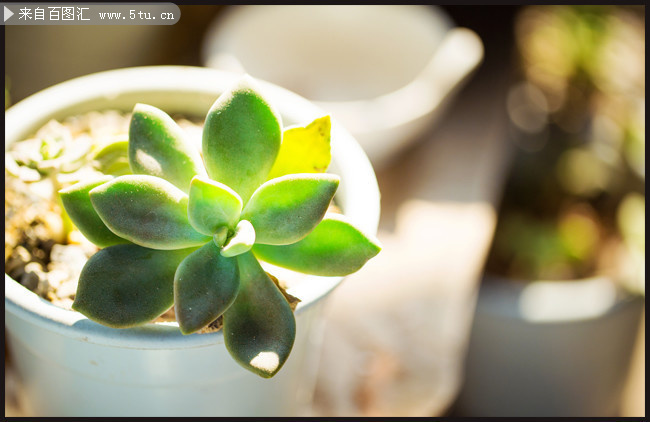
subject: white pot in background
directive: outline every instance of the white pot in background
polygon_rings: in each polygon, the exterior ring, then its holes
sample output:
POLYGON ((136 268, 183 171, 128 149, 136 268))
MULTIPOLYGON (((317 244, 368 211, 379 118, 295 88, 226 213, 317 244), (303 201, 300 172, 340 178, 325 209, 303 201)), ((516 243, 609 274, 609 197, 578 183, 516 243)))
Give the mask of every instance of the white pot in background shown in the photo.
POLYGON ((375 166, 386 165, 399 150, 431 128, 445 105, 483 58, 483 46, 477 35, 468 29, 455 27, 444 11, 438 7, 419 5, 249 5, 231 7, 218 17, 207 31, 202 48, 203 61, 206 66, 243 72, 285 87, 311 100, 333 115, 359 142, 375 166))
POLYGON ((526 417, 534 416, 587 417, 619 417, 623 390, 627 379, 644 307, 644 297, 627 293, 609 278, 597 278, 563 281, 539 281, 527 283, 493 278, 482 283, 477 303, 465 368, 465 381, 456 405, 456 416, 526 417))
MULTIPOLYGON (((291 272, 295 278, 289 279, 289 292, 302 300, 296 311, 297 335, 292 353, 282 369, 273 379, 263 379, 245 370, 233 361, 224 346, 222 333, 181 335, 176 323, 159 323, 131 329, 112 329, 93 322, 77 312, 61 309, 42 299, 5 275, 5 324, 9 349, 22 385, 21 406, 27 414, 45 416, 300 416, 310 403, 315 379, 321 335, 321 310, 324 297, 342 281, 341 277, 300 276, 291 272)), ((240 75, 211 69, 177 66, 158 66, 122 69, 98 73, 71 80, 44 90, 11 107, 5 114, 5 147, 32 134, 47 121, 94 110, 115 109, 130 111, 136 102, 148 103, 169 112, 203 117, 218 96, 237 79, 240 75)), ((333 120, 331 145, 333 158, 330 172, 341 175, 341 182, 336 198, 347 217, 363 230, 375 235, 379 218, 379 194, 375 175, 367 158, 352 136, 333 120)), ((259 81, 260 87, 280 112, 284 125, 310 122, 326 113, 303 98, 275 85, 259 81)))

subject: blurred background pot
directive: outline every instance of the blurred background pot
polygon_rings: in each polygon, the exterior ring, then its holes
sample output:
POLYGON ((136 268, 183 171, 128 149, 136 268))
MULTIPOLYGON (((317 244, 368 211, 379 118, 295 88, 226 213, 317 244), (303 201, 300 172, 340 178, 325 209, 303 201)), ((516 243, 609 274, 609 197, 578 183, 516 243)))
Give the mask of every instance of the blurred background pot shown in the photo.
POLYGON ((620 414, 623 391, 629 373, 644 306, 644 297, 631 294, 609 278, 594 278, 564 281, 539 281, 524 283, 502 278, 491 277, 481 284, 471 336, 466 366, 465 383, 457 402, 457 415, 506 416, 615 416, 620 414))
MULTIPOLYGON (((314 384, 321 338, 320 317, 323 299, 343 278, 303 276, 292 273, 295 279, 288 279, 289 292, 303 300, 296 311, 297 336, 291 356, 281 371, 273 379, 263 379, 243 369, 233 361, 224 347, 222 333, 182 336, 175 323, 159 323, 131 329, 113 329, 94 323, 78 313, 54 306, 5 275, 5 321, 7 344, 22 385, 21 406, 27 414, 49 416, 128 416, 271 415, 294 416, 302 414, 310 402, 314 384)), ((6 112, 5 147, 32 134, 47 121, 90 111, 112 109, 130 111, 136 102, 148 103, 171 113, 182 113, 187 116, 203 116, 218 96, 240 76, 217 70, 177 66, 161 66, 124 69, 99 73, 71 80, 44 90, 18 103, 6 112)), ((374 173, 368 159, 353 138, 338 123, 332 121, 332 171, 342 176, 336 200, 346 215, 368 233, 376 233, 379 216, 379 194, 374 173)), ((309 122, 325 113, 305 99, 280 87, 260 81, 260 87, 280 112, 285 125, 309 122)))
POLYGON ((519 80, 509 88, 506 103, 515 149, 499 208, 498 220, 479 295, 469 349, 465 385, 458 402, 459 414, 466 416, 616 416, 625 415, 621 400, 627 381, 637 378, 629 369, 635 355, 644 355, 644 330, 638 329, 645 302, 645 75, 644 10, 632 7, 594 6, 533 6, 520 9, 515 24, 519 80))
POLYGON ((483 46, 478 36, 472 30, 456 27, 442 8, 419 5, 378 5, 370 6, 348 5, 308 5, 299 6, 276 5, 272 6, 238 6, 230 8, 217 18, 207 30, 202 47, 203 62, 206 66, 247 73, 288 88, 313 101, 338 119, 361 144, 374 166, 382 166, 393 160, 398 152, 429 130, 454 95, 483 58, 483 46))

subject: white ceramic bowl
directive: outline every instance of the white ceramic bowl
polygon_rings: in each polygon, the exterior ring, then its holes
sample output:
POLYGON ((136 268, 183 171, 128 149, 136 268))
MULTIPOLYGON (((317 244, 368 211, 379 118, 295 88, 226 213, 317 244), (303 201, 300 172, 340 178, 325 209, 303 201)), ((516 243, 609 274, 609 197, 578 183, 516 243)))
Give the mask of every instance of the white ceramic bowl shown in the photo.
POLYGON ((247 73, 288 88, 311 100, 332 114, 359 142, 375 166, 387 163, 396 152, 430 128, 445 102, 482 59, 483 52, 481 40, 469 29, 456 28, 441 8, 421 5, 383 5, 365 6, 343 5, 233 6, 219 16, 207 31, 202 48, 203 61, 206 66, 247 73))
MULTIPOLYGON (((20 398, 25 413, 46 416, 211 416, 298 415, 309 402, 314 385, 320 338, 319 319, 323 299, 343 278, 307 276, 288 291, 302 299, 297 310, 297 336, 292 353, 282 370, 270 381, 249 373, 234 362, 225 349, 221 332, 202 335, 181 335, 176 323, 151 324, 133 329, 112 329, 90 321, 78 312, 64 310, 42 299, 5 275, 5 325, 12 358, 23 383, 24 393, 20 398)), ((115 109, 130 111, 137 102, 149 103, 171 113, 203 116, 218 96, 238 79, 239 75, 211 69, 176 66, 158 66, 115 70, 80 77, 46 89, 14 105, 5 114, 5 147, 31 135, 47 121, 94 110, 115 109)), ((360 147, 345 130, 333 121, 331 143, 333 159, 331 170, 342 177, 337 199, 347 217, 368 233, 375 235, 379 218, 379 192, 372 167, 360 147)), ((259 81, 260 87, 279 111, 285 125, 309 122, 325 113, 303 98, 275 85, 259 81)))

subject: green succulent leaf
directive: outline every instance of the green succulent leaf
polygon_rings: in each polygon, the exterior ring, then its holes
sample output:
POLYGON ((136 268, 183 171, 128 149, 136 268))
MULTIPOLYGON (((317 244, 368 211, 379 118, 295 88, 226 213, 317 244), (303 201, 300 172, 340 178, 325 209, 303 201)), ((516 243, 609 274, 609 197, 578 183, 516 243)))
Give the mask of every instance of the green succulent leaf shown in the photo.
POLYGON ((237 225, 242 208, 242 201, 239 195, 229 187, 223 184, 201 176, 195 176, 192 180, 190 186, 188 212, 189 223, 199 232, 210 236, 214 235, 220 227, 226 227, 232 229, 237 225))
POLYGON ((214 244, 220 248, 225 244, 228 239, 229 231, 229 230, 226 226, 222 226, 215 232, 213 236, 213 240, 214 244))
POLYGON ((90 190, 112 180, 112 176, 106 175, 90 180, 80 182, 59 191, 59 195, 66 212, 74 224, 82 233, 86 238, 101 248, 118 244, 129 243, 129 241, 118 236, 111 231, 103 222, 93 207, 89 195, 90 190))
POLYGON ((270 378, 278 372, 285 362, 293 346, 296 330, 295 318, 288 302, 251 253, 247 252, 237 257, 240 271, 240 290, 234 302, 223 315, 223 328, 225 345, 230 354, 241 366, 265 378, 270 378))
POLYGON ((255 242, 256 234, 254 228, 250 222, 246 220, 241 220, 238 224, 232 237, 230 238, 221 251, 221 255, 228 257, 234 257, 250 250, 255 242))
POLYGON ((297 243, 281 246, 256 244, 252 249, 255 255, 266 262, 296 271, 323 276, 343 276, 357 271, 371 258, 378 254, 381 248, 377 240, 364 234, 339 214, 328 213, 315 229, 297 243))
POLYGON ((203 130, 202 149, 207 172, 210 177, 234 189, 245 203, 258 186, 265 181, 279 151, 282 136, 280 115, 254 87, 252 78, 244 76, 237 85, 222 94, 215 102, 208 113, 203 130))
POLYGON ((331 161, 330 140, 331 121, 328 115, 315 120, 305 127, 295 127, 287 129, 283 132, 282 143, 277 157, 267 179, 271 179, 293 173, 322 173, 326 171, 331 161))
POLYGON ((205 175, 205 170, 198 150, 186 140, 182 128, 168 115, 163 111, 153 106, 142 104, 135 104, 129 128, 129 140, 128 157, 131 168, 134 174, 144 174, 160 177, 172 183, 185 192, 189 191, 190 182, 195 175, 205 175))
POLYGON ((201 245, 212 239, 194 230, 189 222, 187 209, 188 196, 173 184, 157 177, 146 175, 125 175, 92 189, 90 193, 90 199, 94 208, 101 219, 112 232, 141 246, 156 249, 178 249, 201 245))
POLYGON ((185 258, 178 267, 175 274, 174 281, 175 314, 182 333, 189 334, 197 331, 209 324, 222 314, 234 301, 239 289, 239 269, 236 259, 221 256, 219 249, 213 242, 209 242, 185 258))
POLYGON ((128 158, 128 146, 129 148, 128 136, 122 137, 116 139, 100 148, 93 156, 93 166, 102 173, 117 176, 131 174, 131 170, 128 158))
POLYGON ((265 183, 257 189, 244 209, 241 218, 250 221, 255 229, 256 235, 256 243, 276 245, 284 245, 296 242, 306 236, 321 220, 325 214, 339 184, 339 177, 331 174, 306 174, 292 174, 273 179, 265 183))
POLYGON ((170 308, 174 301, 173 293, 174 275, 178 265, 193 249, 167 251, 155 250, 132 244, 110 246, 103 249, 89 259, 81 272, 78 287, 72 308, 92 320, 111 327, 124 328, 140 325, 152 321, 170 308))

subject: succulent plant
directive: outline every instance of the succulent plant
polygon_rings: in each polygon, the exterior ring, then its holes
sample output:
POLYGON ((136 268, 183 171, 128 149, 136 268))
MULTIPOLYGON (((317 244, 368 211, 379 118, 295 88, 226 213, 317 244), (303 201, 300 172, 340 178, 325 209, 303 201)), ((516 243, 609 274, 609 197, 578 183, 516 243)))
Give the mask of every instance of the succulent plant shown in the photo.
POLYGON ((89 240, 103 248, 89 259, 81 273, 73 308, 91 319, 109 327, 126 328, 150 322, 173 306, 182 334, 197 333, 221 316, 226 349, 241 366, 263 377, 272 377, 284 365, 293 345, 296 327, 293 312, 287 300, 257 259, 300 272, 326 276, 342 276, 356 271, 381 250, 377 240, 363 233, 341 215, 327 212, 339 184, 339 177, 325 172, 330 162, 330 121, 327 115, 306 126, 283 129, 280 115, 260 93, 251 77, 245 76, 217 99, 206 116, 202 140, 202 153, 183 137, 183 132, 169 115, 153 106, 136 104, 129 127, 128 162, 133 174, 107 175, 78 183, 60 191, 61 200, 72 221, 89 240))

